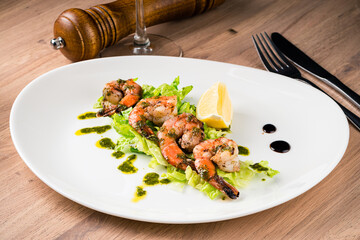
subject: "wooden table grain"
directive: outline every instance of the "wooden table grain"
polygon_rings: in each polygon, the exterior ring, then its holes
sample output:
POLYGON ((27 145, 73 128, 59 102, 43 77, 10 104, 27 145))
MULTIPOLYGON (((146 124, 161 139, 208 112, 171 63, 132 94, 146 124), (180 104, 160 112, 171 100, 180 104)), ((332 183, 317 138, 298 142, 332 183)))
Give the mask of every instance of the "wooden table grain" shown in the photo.
MULTIPOLYGON (((336 168, 321 182, 313 188, 300 196, 277 207, 241 218, 212 223, 187 225, 171 225, 140 222, 112 216, 95 211, 67 199, 50 188, 34 175, 22 160, 15 149, 11 139, 9 128, 9 116, 12 105, 16 97, 25 86, 41 74, 71 62, 49 46, 55 19, 63 10, 74 7, 85 8, 98 4, 108 2, 99 0, 45 0, 0 0, 0 186, 0 239, 199 239, 360 239, 360 133, 351 124, 349 144, 345 154, 336 168)), ((189 19, 167 23, 149 28, 149 32, 165 35, 173 39, 183 48, 185 57, 214 60, 263 69, 250 38, 252 34, 265 31, 282 33, 330 71, 356 92, 360 94, 360 0, 303 0, 299 1, 283 0, 227 0, 224 4, 213 11, 189 19)), ((336 93, 322 84, 321 86, 339 101, 359 115, 359 110, 348 103, 336 93)), ((306 75, 313 81, 320 84, 316 79, 306 75)))

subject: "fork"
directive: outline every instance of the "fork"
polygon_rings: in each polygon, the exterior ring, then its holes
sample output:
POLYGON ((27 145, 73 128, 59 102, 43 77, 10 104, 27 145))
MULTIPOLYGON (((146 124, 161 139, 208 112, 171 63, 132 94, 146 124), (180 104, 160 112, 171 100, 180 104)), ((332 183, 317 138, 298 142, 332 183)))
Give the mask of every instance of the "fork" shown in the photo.
POLYGON ((252 36, 252 39, 260 58, 261 58, 262 62, 267 70, 271 72, 276 73, 292 78, 299 80, 306 83, 319 90, 334 100, 338 104, 345 114, 350 122, 360 131, 360 118, 353 113, 334 99, 312 82, 302 77, 300 72, 280 51, 272 41, 266 32, 264 32, 266 37, 266 41, 262 33, 260 34, 262 41, 256 33, 257 42, 254 36, 252 36), (262 50, 260 49, 259 45, 261 46, 262 50), (277 58, 276 53, 279 56, 277 58), (266 46, 265 48, 264 43, 266 46), (270 44, 272 47, 271 49, 270 44))

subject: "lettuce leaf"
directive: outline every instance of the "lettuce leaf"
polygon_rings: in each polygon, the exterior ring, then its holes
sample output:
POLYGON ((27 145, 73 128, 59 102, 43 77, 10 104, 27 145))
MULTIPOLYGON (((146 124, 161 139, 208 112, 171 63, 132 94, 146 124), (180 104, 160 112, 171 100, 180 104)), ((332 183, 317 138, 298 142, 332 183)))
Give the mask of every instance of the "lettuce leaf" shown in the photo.
MULTIPOLYGON (((258 174, 265 174, 270 177, 272 177, 279 173, 279 172, 268 167, 268 161, 263 161, 254 164, 250 161, 240 161, 241 163, 239 171, 230 173, 217 169, 217 174, 222 177, 228 182, 237 188, 243 188, 247 186, 254 177, 258 174)), ((185 172, 174 167, 170 165, 167 168, 167 173, 163 176, 170 179, 172 183, 185 184, 185 183, 206 194, 212 200, 216 198, 224 195, 222 192, 201 178, 199 174, 192 170, 190 166, 188 166, 185 172)))
POLYGON ((97 109, 102 108, 102 104, 103 96, 102 96, 100 97, 99 97, 95 104, 93 106, 94 109, 97 109))
POLYGON ((271 169, 268 165, 269 165, 268 161, 261 161, 261 162, 249 165, 249 167, 258 173, 263 173, 267 175, 267 176, 272 178, 274 176, 280 172, 278 170, 271 169))
POLYGON ((176 95, 178 103, 177 104, 178 109, 182 106, 182 101, 185 97, 193 88, 193 86, 191 85, 181 88, 183 89, 178 89, 178 85, 180 84, 180 78, 178 77, 170 84, 165 83, 156 88, 150 85, 144 85, 142 86, 143 90, 143 98, 147 98, 157 96, 172 96, 176 95))
POLYGON ((185 173, 187 182, 187 184, 199 190, 200 191, 205 193, 209 198, 213 200, 214 199, 223 194, 222 193, 222 192, 201 178, 199 174, 198 174, 194 171, 192 169, 189 165, 186 169, 185 173))
POLYGON ((142 87, 143 91, 143 95, 142 98, 144 99, 149 98, 151 97, 155 95, 153 94, 155 89, 155 87, 153 86, 144 84, 142 87))
POLYGON ((188 102, 185 102, 181 104, 178 110, 178 114, 186 113, 190 113, 194 115, 195 117, 196 115, 196 109, 195 105, 193 105, 188 102))
POLYGON ((222 177, 228 182, 237 188, 243 188, 247 186, 251 179, 255 176, 256 172, 248 166, 253 163, 249 161, 242 162, 241 160, 240 169, 240 170, 236 172, 228 173, 230 172, 225 172, 219 169, 217 169, 217 174, 222 177))
POLYGON ((226 136, 227 134, 231 133, 230 128, 226 129, 218 129, 211 127, 209 127, 205 122, 204 125, 205 140, 210 139, 215 139, 226 136))
POLYGON ((217 174, 222 177, 231 184, 237 188, 243 188, 247 186, 251 179, 257 174, 264 174, 269 177, 271 178, 275 176, 275 175, 279 173, 279 171, 270 168, 267 161, 262 161, 258 163, 253 164, 253 162, 251 161, 240 161, 240 170, 236 172, 228 173, 230 172, 225 172, 219 169, 217 169, 217 174))

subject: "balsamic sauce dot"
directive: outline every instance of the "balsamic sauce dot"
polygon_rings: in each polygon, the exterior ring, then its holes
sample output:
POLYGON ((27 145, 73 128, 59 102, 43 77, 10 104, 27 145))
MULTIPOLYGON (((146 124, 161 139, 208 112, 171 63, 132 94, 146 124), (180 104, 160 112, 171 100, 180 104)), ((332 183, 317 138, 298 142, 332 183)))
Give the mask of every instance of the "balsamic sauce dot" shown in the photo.
POLYGON ((277 140, 279 141, 275 141, 270 144, 271 151, 272 150, 276 152, 283 153, 287 153, 290 149, 291 148, 289 144, 289 143, 286 142, 281 140, 277 140))
POLYGON ((273 125, 271 124, 267 124, 263 126, 263 131, 266 133, 274 133, 276 131, 276 127, 273 125))

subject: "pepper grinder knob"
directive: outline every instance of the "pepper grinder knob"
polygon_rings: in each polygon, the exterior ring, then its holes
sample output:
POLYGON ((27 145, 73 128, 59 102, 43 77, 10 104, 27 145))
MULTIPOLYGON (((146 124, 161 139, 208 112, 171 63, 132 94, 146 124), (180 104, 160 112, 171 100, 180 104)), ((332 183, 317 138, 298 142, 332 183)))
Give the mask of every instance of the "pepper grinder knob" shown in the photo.
POLYGON ((55 38, 50 41, 50 43, 53 47, 55 50, 59 50, 61 48, 65 47, 65 42, 63 38, 61 37, 57 37, 59 38, 55 38))

